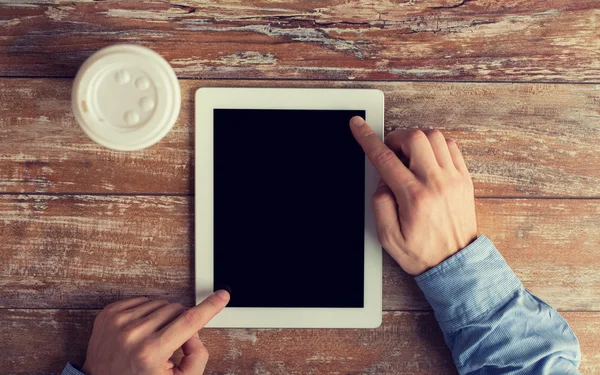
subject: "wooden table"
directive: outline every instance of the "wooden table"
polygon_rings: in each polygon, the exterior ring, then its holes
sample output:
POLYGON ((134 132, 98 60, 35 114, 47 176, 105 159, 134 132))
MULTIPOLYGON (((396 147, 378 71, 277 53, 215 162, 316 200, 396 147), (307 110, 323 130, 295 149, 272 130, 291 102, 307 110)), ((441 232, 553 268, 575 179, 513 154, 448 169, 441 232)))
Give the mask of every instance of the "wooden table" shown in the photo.
MULTIPOLYGON (((142 295, 193 305, 193 91, 203 86, 379 88, 386 93, 386 132, 399 127, 437 128, 458 141, 475 181, 480 231, 492 239, 528 289, 561 311, 579 338, 583 353, 582 374, 600 374, 600 4, 597 0, 380 0, 342 0, 170 1, 0 0, 0 283, 0 373, 5 374, 58 374, 67 360, 82 364, 93 318, 107 302, 142 295), (181 117, 164 141, 144 151, 126 153, 110 151, 88 140, 75 122, 69 106, 72 79, 83 60, 100 48, 119 42, 144 44, 160 53, 171 63, 180 78, 183 100, 181 117)), ((384 314, 382 327, 374 330, 205 330, 201 333, 212 356, 206 374, 455 374, 452 360, 427 303, 412 281, 386 255, 384 259, 384 314)))

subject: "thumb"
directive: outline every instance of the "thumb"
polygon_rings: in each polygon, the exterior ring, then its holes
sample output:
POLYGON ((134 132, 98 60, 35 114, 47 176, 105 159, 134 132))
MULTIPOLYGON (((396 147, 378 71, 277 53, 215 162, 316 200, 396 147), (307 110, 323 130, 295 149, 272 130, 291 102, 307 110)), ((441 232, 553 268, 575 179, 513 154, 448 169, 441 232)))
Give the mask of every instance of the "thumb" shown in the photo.
POLYGON ((204 371, 209 358, 209 354, 206 348, 200 339, 198 333, 196 333, 188 340, 183 344, 182 348, 184 356, 181 361, 178 367, 181 375, 201 375, 204 371))

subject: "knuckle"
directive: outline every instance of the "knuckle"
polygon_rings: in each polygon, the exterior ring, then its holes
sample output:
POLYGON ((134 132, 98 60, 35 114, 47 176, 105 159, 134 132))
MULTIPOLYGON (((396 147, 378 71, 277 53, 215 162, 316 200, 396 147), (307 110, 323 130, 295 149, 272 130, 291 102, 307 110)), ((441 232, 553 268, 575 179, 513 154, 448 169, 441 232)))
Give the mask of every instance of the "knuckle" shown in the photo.
POLYGON ((386 203, 392 199, 393 198, 391 194, 392 194, 389 188, 385 187, 379 187, 373 194, 371 198, 371 202, 373 205, 377 205, 386 203))
POLYGON ((376 210, 375 215, 378 216, 381 214, 378 212, 386 208, 389 209, 390 206, 396 203, 394 199, 388 196, 372 196, 371 201, 371 206, 376 210))
POLYGON ((388 198, 386 196, 383 192, 379 191, 377 191, 372 195, 371 200, 372 205, 376 206, 386 202, 388 198))
POLYGON ((183 305, 179 303, 172 303, 168 305, 175 311, 179 311, 177 312, 183 313, 185 311, 185 307, 183 307, 183 305))
POLYGON ((377 165, 385 165, 390 163, 396 156, 394 152, 392 151, 387 147, 381 147, 381 148, 377 150, 374 154, 374 160, 377 165))
POLYGON ((412 200, 414 205, 420 209, 422 210, 423 209, 430 206, 432 202, 433 198, 431 193, 425 189, 417 189, 419 190, 414 190, 411 195, 412 200))
POLYGON ((153 304, 149 306, 151 306, 156 309, 160 309, 165 307, 166 306, 170 305, 170 302, 166 300, 162 300, 162 299, 160 300, 153 300, 151 303, 153 304))
POLYGON ((388 133, 384 138, 384 142, 387 146, 388 145, 392 144, 403 138, 404 135, 406 131, 405 129, 395 129, 388 133))
POLYGON ((384 137, 384 143, 386 143, 393 138, 399 136, 397 135, 401 134, 401 130, 399 129, 395 129, 391 131, 386 135, 384 137))
POLYGON ((221 309, 214 301, 214 297, 211 296, 205 300, 207 304, 209 304, 213 310, 217 311, 221 309))
POLYGON ((360 129, 359 134, 361 137, 366 138, 371 136, 375 134, 375 133, 371 127, 369 126, 362 126, 360 129))
POLYGON ((121 331, 117 334, 116 339, 117 343, 120 348, 125 348, 129 347, 132 343, 134 338, 134 330, 129 329, 121 331))
POLYGON ((179 303, 170 303, 170 306, 174 307, 172 308, 180 309, 184 309, 183 305, 179 303))
POLYGON ((434 129, 430 129, 432 130, 428 130, 426 134, 429 139, 432 140, 441 138, 445 138, 444 137, 440 130, 434 129))
POLYGON ((198 351, 198 355, 202 361, 208 361, 209 357, 209 353, 206 347, 202 346, 198 351))
POLYGON ((125 300, 117 301, 110 304, 103 309, 110 313, 114 313, 114 312, 119 310, 121 306, 122 306, 128 302, 135 300, 140 300, 144 302, 146 302, 150 300, 149 298, 144 296, 145 297, 140 297, 132 298, 125 300))
POLYGON ((413 201, 420 199, 425 193, 424 189, 418 184, 414 183, 413 184, 409 184, 405 186, 405 190, 409 198, 413 201))
POLYGON ((155 356, 157 352, 153 343, 147 341, 141 344, 138 349, 134 353, 134 358, 137 363, 143 367, 146 367, 151 365, 155 356))
POLYGON ((198 326, 200 320, 196 313, 195 313, 190 310, 185 310, 181 315, 184 321, 189 326, 194 328, 198 326))
POLYGON ((414 143, 420 141, 421 141, 426 138, 426 136, 424 132, 418 129, 414 129, 410 130, 407 136, 407 138, 410 143, 414 143))
POLYGON ((107 318, 107 324, 111 327, 115 328, 120 327, 124 324, 127 318, 126 319, 126 314, 122 313, 116 313, 107 318))
POLYGON ((117 312, 117 305, 114 303, 107 305, 102 311, 102 313, 106 316, 112 315, 116 310, 117 312))
POLYGON ((429 183, 438 191, 442 191, 448 190, 449 182, 451 186, 451 184, 452 178, 448 178, 447 174, 441 173, 432 173, 429 177, 429 183))
POLYGON ((420 190, 422 191, 417 192, 413 197, 414 202, 418 205, 421 206, 427 205, 430 201, 431 200, 430 195, 424 190, 420 190))

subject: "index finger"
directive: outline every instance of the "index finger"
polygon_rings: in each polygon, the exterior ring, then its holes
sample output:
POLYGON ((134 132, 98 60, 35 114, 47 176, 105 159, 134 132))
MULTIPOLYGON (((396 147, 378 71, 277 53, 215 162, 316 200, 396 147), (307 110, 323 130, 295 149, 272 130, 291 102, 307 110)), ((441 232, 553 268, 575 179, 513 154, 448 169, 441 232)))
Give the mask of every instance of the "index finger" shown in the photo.
POLYGON ((350 121, 350 126, 353 136, 362 148, 368 158, 375 167, 381 177, 391 189, 394 192, 401 190, 406 182, 415 178, 412 172, 399 160, 394 151, 387 147, 384 143, 366 122, 360 116, 355 116, 350 121))
POLYGON ((167 350, 173 352, 178 349, 195 334, 201 329, 216 315, 226 306, 229 301, 230 297, 229 293, 224 290, 219 290, 207 298, 199 304, 185 311, 176 319, 164 328, 159 333, 161 340, 167 350))

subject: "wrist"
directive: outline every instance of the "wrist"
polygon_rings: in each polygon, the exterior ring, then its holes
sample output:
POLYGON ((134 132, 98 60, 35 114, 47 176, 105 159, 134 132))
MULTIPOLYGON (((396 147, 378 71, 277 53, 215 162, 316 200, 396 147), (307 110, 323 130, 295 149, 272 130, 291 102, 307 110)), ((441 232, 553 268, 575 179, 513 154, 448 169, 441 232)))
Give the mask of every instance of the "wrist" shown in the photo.
POLYGON ((415 278, 418 285, 433 309, 440 326, 444 332, 454 331, 473 321, 486 311, 488 311, 523 288, 521 282, 489 239, 482 235, 472 243, 443 262, 415 278))
POLYGON ((454 256, 461 251, 465 249, 474 242, 478 239, 477 233, 470 236, 464 236, 465 239, 461 241, 459 240, 454 243, 450 244, 445 252, 441 253, 431 264, 431 265, 418 274, 421 275, 432 269, 445 262, 454 256))
POLYGON ((461 245, 450 244, 445 248, 434 248, 432 252, 427 253, 423 256, 419 257, 410 263, 410 266, 406 264, 396 257, 396 253, 391 255, 403 269, 412 276, 416 277, 421 275, 436 267, 466 248, 479 238, 476 233, 466 240, 458 243, 461 245))

